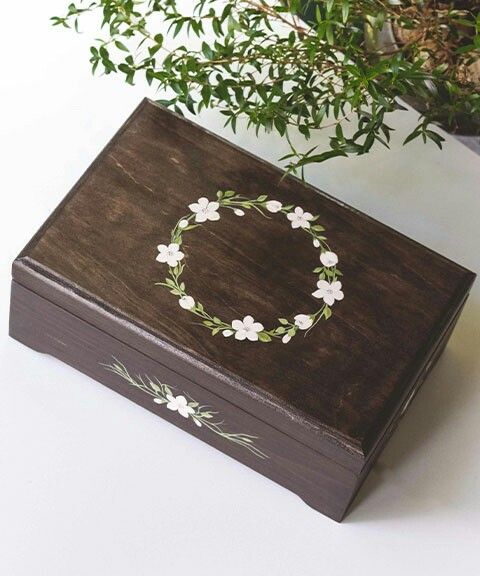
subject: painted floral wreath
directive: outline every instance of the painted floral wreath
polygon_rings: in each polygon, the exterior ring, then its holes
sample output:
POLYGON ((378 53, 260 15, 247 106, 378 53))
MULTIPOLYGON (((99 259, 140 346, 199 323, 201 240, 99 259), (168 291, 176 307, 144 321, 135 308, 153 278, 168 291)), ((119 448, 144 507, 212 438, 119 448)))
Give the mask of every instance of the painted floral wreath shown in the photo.
POLYGON ((331 308, 335 302, 343 299, 342 285, 338 278, 342 275, 338 267, 338 257, 329 247, 323 234, 325 229, 315 221, 319 218, 295 205, 284 205, 276 200, 269 200, 266 194, 253 199, 246 198, 233 191, 218 191, 216 201, 211 201, 204 197, 189 205, 190 213, 179 220, 171 232, 170 244, 158 244, 157 262, 168 264, 169 274, 165 281, 156 284, 167 287, 171 293, 179 297, 179 305, 201 319, 201 323, 215 335, 221 333, 226 337, 234 336, 235 340, 270 342, 276 338, 287 344, 299 331, 309 331, 322 319, 328 320, 332 313, 331 308), (278 318, 279 325, 268 330, 248 314, 243 320, 235 319, 229 323, 209 314, 202 305, 186 292, 185 283, 180 279, 184 269, 184 254, 181 250, 183 233, 193 229, 208 221, 219 221, 219 208, 231 209, 235 215, 240 217, 245 215, 245 210, 254 209, 268 219, 266 212, 285 214, 293 229, 301 229, 311 236, 314 247, 320 250, 320 266, 312 270, 318 276, 317 287, 311 296, 322 301, 321 307, 311 313, 301 313, 294 316, 293 321, 286 318, 278 318))

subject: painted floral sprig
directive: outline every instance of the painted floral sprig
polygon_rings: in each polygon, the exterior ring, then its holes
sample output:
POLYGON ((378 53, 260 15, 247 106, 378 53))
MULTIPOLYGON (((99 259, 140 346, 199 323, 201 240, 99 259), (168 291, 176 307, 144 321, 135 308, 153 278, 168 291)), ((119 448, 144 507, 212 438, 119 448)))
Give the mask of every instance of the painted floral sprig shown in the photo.
POLYGON ((300 331, 309 331, 322 319, 328 320, 332 314, 332 305, 344 298, 340 278, 342 274, 338 267, 338 257, 328 246, 324 227, 317 223, 318 215, 313 215, 298 206, 284 205, 277 200, 270 200, 267 195, 261 195, 254 199, 250 199, 232 191, 217 191, 217 200, 211 201, 203 196, 189 206, 190 212, 178 220, 171 233, 170 243, 158 245, 157 262, 168 264, 168 275, 164 282, 158 282, 157 285, 165 286, 173 294, 178 297, 180 306, 200 318, 201 324, 210 330, 213 336, 222 333, 224 337, 233 337, 237 340, 268 342, 277 339, 286 344, 300 331), (219 208, 230 209, 236 216, 243 217, 247 210, 255 210, 268 219, 270 214, 283 213, 290 223, 292 229, 300 229, 309 235, 315 248, 320 249, 320 264, 313 271, 318 277, 316 289, 311 296, 322 301, 321 306, 311 313, 298 313, 291 321, 287 318, 278 318, 279 325, 268 330, 250 315, 227 322, 208 313, 202 304, 187 293, 185 283, 180 279, 184 269, 185 254, 181 250, 183 239, 182 234, 210 221, 214 222, 220 219, 219 208))
POLYGON ((212 410, 209 406, 201 405, 187 394, 175 395, 171 387, 161 382, 156 378, 152 378, 147 375, 131 375, 123 363, 113 357, 113 362, 109 364, 102 364, 107 370, 117 375, 130 385, 135 387, 152 397, 154 404, 164 405, 167 409, 178 413, 181 417, 192 420, 198 428, 203 427, 228 441, 243 447, 256 456, 262 459, 269 458, 254 444, 258 437, 247 434, 226 432, 224 421, 218 421, 214 419, 218 413, 212 410))

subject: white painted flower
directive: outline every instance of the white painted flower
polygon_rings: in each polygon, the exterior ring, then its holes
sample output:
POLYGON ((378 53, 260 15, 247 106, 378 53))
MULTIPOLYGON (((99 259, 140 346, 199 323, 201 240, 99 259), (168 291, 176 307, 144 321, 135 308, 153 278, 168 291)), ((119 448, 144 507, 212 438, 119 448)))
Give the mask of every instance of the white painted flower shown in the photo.
POLYGON ((249 315, 244 317, 243 321, 239 320, 234 320, 232 323, 232 327, 235 331, 235 339, 239 340, 243 340, 247 339, 251 341, 258 341, 258 333, 262 331, 265 327, 260 323, 255 321, 253 317, 249 315))
POLYGON ((176 243, 172 243, 167 246, 162 244, 157 246, 159 253, 156 258, 157 261, 163 263, 167 263, 170 267, 174 267, 184 258, 184 254, 180 250, 180 245, 176 243))
POLYGON ((313 322, 312 318, 308 315, 304 314, 299 314, 294 317, 294 322, 297 327, 301 330, 306 330, 312 326, 313 322))
POLYGON ((187 219, 183 219, 178 223, 179 228, 183 229, 187 227, 189 224, 188 220, 187 219))
POLYGON ((272 213, 276 213, 280 211, 281 210, 283 206, 281 202, 274 200, 269 200, 271 201, 267 201, 265 207, 266 205, 267 210, 272 213))
POLYGON ((213 202, 209 201, 206 197, 202 197, 198 199, 197 203, 193 203, 189 205, 189 209, 195 214, 195 221, 198 223, 206 222, 207 220, 212 221, 216 221, 220 219, 220 216, 218 212, 219 207, 219 203, 215 201, 213 202))
POLYGON ((179 304, 183 309, 190 310, 195 306, 195 301, 192 296, 184 295, 186 296, 182 296, 179 300, 179 304))
POLYGON ((291 221, 291 225, 293 229, 300 228, 310 228, 310 223, 309 221, 313 219, 313 215, 309 212, 305 212, 301 207, 296 207, 294 211, 287 214, 287 218, 291 221))
POLYGON ((195 410, 190 406, 189 406, 186 398, 182 395, 177 396, 175 397, 171 395, 167 394, 166 396, 168 401, 167 406, 168 409, 174 411, 178 411, 179 414, 185 418, 188 418, 189 415, 194 414, 195 410))
POLYGON ((234 209, 234 214, 238 216, 244 216, 245 214, 246 213, 242 210, 237 208, 238 209, 234 209))
POLYGON ((343 300, 344 294, 342 291, 342 285, 340 281, 336 281, 331 283, 331 284, 324 280, 319 280, 317 283, 317 290, 311 294, 316 298, 323 299, 326 305, 332 306, 336 300, 338 301, 343 300))
POLYGON ((291 336, 287 334, 285 334, 282 338, 282 343, 286 344, 287 343, 291 340, 291 336))
POLYGON ((321 263, 327 268, 335 266, 338 264, 338 257, 334 252, 330 251, 326 251, 321 253, 320 258, 321 263))
POLYGON ((223 330, 222 334, 223 334, 224 337, 229 337, 234 334, 234 332, 233 330, 229 330, 227 329, 228 330, 223 330))
POLYGON ((313 241, 313 244, 315 248, 319 248, 320 246, 320 242, 316 237, 313 241))

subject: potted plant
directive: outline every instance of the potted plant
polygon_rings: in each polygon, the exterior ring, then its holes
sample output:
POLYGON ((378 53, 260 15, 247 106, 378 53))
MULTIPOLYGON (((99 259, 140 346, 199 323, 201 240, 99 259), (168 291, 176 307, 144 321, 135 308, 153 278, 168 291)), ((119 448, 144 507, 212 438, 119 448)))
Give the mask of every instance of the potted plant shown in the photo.
MULTIPOLYGON (((66 15, 53 17, 53 24, 78 28, 80 19, 87 13, 98 14, 103 36, 90 47, 92 68, 123 75, 131 85, 141 76, 166 95, 159 102, 181 113, 185 110, 197 115, 205 108, 217 108, 225 117, 225 123, 235 131, 239 120, 245 118, 249 127, 255 130, 275 130, 290 141, 289 130, 296 127, 307 140, 316 130, 331 130, 328 149, 306 146, 302 151, 293 146, 284 160, 288 171, 301 171, 306 164, 325 161, 333 157, 366 154, 376 145, 388 146, 392 129, 387 123, 389 114, 402 107, 398 100, 415 98, 429 104, 420 108, 418 123, 406 139, 405 144, 416 138, 431 140, 441 147, 443 138, 434 128, 440 117, 430 100, 433 86, 440 93, 448 93, 456 111, 461 99, 460 113, 475 119, 480 114, 480 96, 473 82, 433 58, 425 58, 425 45, 400 36, 390 47, 376 39, 389 22, 398 33, 414 30, 416 21, 409 17, 409 11, 420 3, 377 0, 287 0, 283 2, 260 0, 199 0, 186 6, 177 0, 88 0, 69 4, 66 15)), ((459 30, 467 29, 454 50, 464 63, 478 61, 480 42, 480 17, 467 7, 458 12, 450 10, 448 21, 459 30)))
POLYGON ((431 80, 426 83, 426 91, 406 96, 405 100, 424 115, 429 117, 447 131, 462 138, 464 142, 480 151, 478 136, 480 132, 480 111, 474 103, 479 98, 480 86, 480 43, 478 33, 480 16, 475 14, 475 8, 479 3, 472 0, 449 1, 424 0, 417 2, 408 2, 394 8, 389 19, 380 30, 367 24, 365 28, 367 46, 374 50, 402 50, 411 61, 421 60, 423 68, 428 71, 439 69, 442 73, 440 80, 431 80))

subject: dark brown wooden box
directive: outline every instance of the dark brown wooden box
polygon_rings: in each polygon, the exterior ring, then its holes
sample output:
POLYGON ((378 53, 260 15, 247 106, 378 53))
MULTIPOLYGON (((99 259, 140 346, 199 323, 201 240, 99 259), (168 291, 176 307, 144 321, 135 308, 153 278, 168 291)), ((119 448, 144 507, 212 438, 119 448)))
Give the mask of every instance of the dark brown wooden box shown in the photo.
POLYGON ((336 520, 341 520, 373 463, 447 341, 474 280, 474 274, 387 227, 291 177, 281 180, 282 172, 191 123, 145 100, 13 263, 10 335, 36 350, 53 355, 300 495, 311 506, 336 520), (206 197, 212 203, 221 190, 219 205, 196 200, 206 197), (318 323, 308 329, 313 313, 318 323), (253 324, 248 315, 265 326, 253 324))

